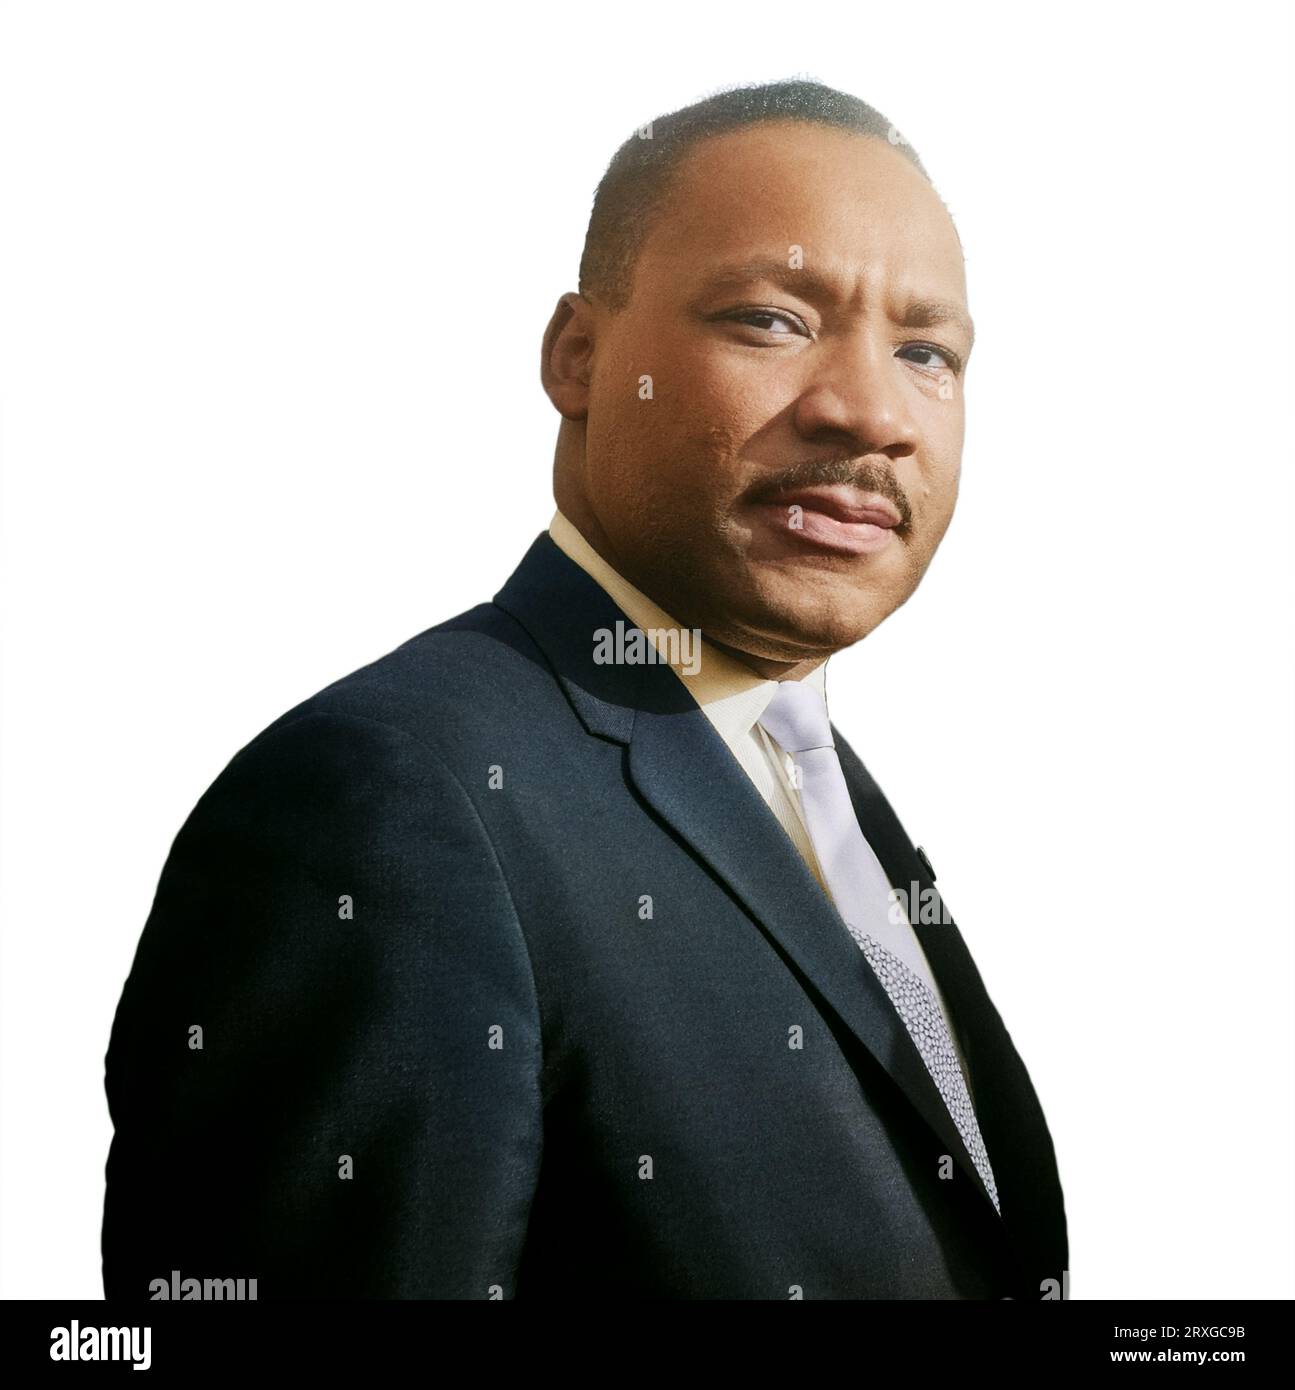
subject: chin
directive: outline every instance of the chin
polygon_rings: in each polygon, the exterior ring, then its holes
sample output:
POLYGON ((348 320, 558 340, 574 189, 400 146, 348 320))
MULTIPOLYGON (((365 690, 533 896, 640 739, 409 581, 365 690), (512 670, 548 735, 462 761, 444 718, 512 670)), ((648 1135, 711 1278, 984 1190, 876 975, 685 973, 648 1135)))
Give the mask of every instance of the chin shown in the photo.
POLYGON ((854 583, 832 586, 815 586, 785 597, 786 602, 775 605, 782 620, 779 625, 789 636, 799 633, 803 639, 817 646, 846 646, 860 639, 882 622, 895 608, 890 595, 861 591, 854 583))
POLYGON ((750 614, 749 627, 728 637, 720 636, 720 640, 763 659, 779 661, 795 661, 803 659, 811 652, 825 656, 848 647, 859 641, 883 621, 886 613, 868 612, 826 620, 821 608, 805 613, 785 608, 776 608, 750 614))

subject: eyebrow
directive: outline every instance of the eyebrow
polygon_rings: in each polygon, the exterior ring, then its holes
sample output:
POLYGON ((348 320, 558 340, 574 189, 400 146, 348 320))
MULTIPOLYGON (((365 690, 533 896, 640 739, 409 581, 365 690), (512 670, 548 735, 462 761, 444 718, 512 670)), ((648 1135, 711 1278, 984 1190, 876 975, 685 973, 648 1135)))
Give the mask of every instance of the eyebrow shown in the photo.
MULTIPOLYGON (((702 294, 739 286, 757 280, 765 280, 793 290, 801 291, 810 299, 828 300, 839 297, 839 286, 834 279, 811 268, 793 269, 780 257, 761 257, 718 267, 706 277, 700 289, 702 294)), ((974 343, 974 324, 964 309, 954 301, 932 297, 909 299, 898 319, 900 326, 911 328, 930 328, 950 323, 965 331, 970 342, 974 343)))

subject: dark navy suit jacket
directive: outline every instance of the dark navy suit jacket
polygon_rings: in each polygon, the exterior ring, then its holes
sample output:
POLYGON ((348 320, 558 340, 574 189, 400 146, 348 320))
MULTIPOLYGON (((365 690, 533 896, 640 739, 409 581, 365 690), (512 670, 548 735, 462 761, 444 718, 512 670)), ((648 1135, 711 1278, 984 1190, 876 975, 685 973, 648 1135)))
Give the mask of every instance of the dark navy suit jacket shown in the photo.
MULTIPOLYGON (((668 665, 596 665, 593 633, 627 619, 600 586, 541 533, 496 598, 433 628, 292 708, 238 753, 201 798, 174 841, 114 1019, 104 1079, 113 1123, 101 1248, 106 1296, 147 1299, 154 1279, 257 1279, 258 1298, 1039 1298, 1068 1266, 1065 1216, 1052 1142, 1033 1086, 955 925, 916 926, 959 1033, 1003 1211, 1000 1219, 909 1035, 827 897, 730 751, 668 665)), ((894 885, 932 887, 931 875, 868 772, 835 734, 859 821, 894 885)))

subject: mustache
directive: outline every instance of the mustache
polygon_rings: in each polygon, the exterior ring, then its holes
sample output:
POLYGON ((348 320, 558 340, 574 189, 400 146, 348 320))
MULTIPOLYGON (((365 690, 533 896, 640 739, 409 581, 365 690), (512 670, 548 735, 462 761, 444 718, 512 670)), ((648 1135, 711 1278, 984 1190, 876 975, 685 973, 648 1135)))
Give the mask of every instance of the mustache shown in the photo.
POLYGON ((901 517, 901 527, 906 530, 911 522, 911 509, 906 496, 890 469, 876 464, 843 458, 832 460, 806 460, 761 481, 748 500, 756 502, 776 502, 781 494, 800 489, 817 486, 847 485, 882 496, 893 504, 901 517))

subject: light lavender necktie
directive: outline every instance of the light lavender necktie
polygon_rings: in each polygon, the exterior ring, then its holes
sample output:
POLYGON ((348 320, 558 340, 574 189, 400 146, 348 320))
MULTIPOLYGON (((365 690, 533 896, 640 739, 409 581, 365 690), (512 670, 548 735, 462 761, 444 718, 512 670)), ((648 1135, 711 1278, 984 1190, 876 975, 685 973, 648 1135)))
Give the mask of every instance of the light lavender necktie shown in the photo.
POLYGON ((995 1182, 960 1062, 927 961, 908 922, 891 922, 891 883, 859 826, 832 735, 825 700, 815 688, 795 680, 783 680, 759 722, 798 766, 801 802, 809 835, 836 908, 902 1019, 938 1089, 995 1206, 1000 1209, 995 1182))

